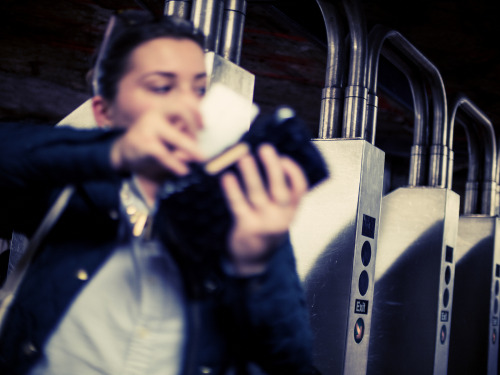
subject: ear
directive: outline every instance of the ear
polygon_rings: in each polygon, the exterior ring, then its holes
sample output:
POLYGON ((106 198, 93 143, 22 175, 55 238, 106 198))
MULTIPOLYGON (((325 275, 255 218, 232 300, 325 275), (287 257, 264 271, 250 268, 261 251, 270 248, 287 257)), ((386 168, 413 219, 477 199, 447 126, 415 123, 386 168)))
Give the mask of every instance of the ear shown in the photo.
POLYGON ((94 96, 92 99, 92 108, 95 120, 98 126, 102 128, 112 126, 112 113, 111 106, 107 100, 100 96, 94 96))

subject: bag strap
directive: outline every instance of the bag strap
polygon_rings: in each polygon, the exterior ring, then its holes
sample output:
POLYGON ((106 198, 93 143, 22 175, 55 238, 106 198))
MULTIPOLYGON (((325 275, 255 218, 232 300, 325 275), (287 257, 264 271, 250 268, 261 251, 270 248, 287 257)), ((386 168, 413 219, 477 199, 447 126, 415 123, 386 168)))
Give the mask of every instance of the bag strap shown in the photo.
POLYGON ((75 189, 73 185, 67 185, 61 192, 58 197, 45 216, 30 241, 22 257, 12 272, 7 278, 4 285, 0 291, 0 328, 8 308, 14 297, 15 293, 18 288, 35 253, 43 240, 62 214, 75 189))

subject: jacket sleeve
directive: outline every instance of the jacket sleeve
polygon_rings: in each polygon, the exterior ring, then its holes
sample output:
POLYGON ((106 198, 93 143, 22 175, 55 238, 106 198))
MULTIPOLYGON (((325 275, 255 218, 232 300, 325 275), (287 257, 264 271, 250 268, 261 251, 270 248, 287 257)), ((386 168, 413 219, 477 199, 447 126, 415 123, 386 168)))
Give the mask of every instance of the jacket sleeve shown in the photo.
POLYGON ((18 124, 1 124, 0 129, 0 234, 5 234, 15 229, 15 223, 26 219, 26 212, 35 217, 34 222, 38 222, 48 207, 50 198, 50 193, 68 184, 76 184, 86 181, 110 180, 119 178, 118 174, 112 169, 109 158, 111 144, 121 132, 96 129, 89 130, 77 129, 66 126, 51 127, 40 125, 18 124))
POLYGON ((232 307, 238 309, 235 313, 238 324, 240 349, 245 357, 249 358, 254 362, 267 374, 317 374, 312 362, 312 336, 308 311, 305 301, 305 295, 300 280, 296 271, 295 260, 291 244, 287 242, 273 254, 266 273, 247 279, 240 279, 240 286, 243 290, 235 299, 244 297, 245 301, 241 301, 241 305, 245 306, 245 312, 237 306, 232 307))

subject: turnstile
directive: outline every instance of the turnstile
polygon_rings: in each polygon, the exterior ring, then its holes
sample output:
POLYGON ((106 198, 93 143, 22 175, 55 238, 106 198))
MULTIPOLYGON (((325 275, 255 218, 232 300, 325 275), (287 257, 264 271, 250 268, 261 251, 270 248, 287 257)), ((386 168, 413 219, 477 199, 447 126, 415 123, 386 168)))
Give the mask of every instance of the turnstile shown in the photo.
POLYGON ((454 262, 459 210, 459 196, 448 189, 439 188, 415 187, 398 189, 383 198, 382 203, 377 260, 375 274, 375 286, 368 374, 446 374, 453 287, 454 262))
MULTIPOLYGON (((413 94, 415 117, 414 140, 412 149, 408 187, 399 188, 383 197, 382 203, 375 275, 374 298, 367 374, 400 375, 446 374, 447 366, 453 287, 454 263, 459 211, 459 196, 448 188, 446 179, 448 164, 446 93, 439 72, 427 59, 398 32, 377 26, 370 33, 370 68, 377 59, 380 52, 407 76, 413 94), (432 137, 432 143, 427 142, 432 137)), ((368 85, 373 92, 372 80, 368 85)), ((375 80, 376 74, 370 74, 375 80)))
POLYGON ((384 153, 364 140, 340 139, 315 140, 315 144, 322 153, 330 169, 331 177, 312 191, 305 197, 291 230, 291 237, 295 252, 299 274, 304 283, 314 336, 314 362, 322 374, 363 374, 366 370, 373 298, 373 283, 383 177, 384 153))
POLYGON ((381 150, 364 140, 367 89, 365 83, 366 37, 358 6, 354 1, 344 1, 351 31, 350 68, 346 88, 342 86, 344 63, 343 45, 345 38, 338 26, 337 13, 331 1, 317 0, 324 16, 329 43, 326 82, 323 92, 320 135, 324 139, 315 139, 314 143, 322 153, 330 170, 330 178, 311 191, 304 199, 290 231, 296 257, 298 271, 305 288, 314 338, 314 363, 323 375, 352 374, 365 374, 368 355, 373 296, 373 283, 382 192, 385 154, 381 150))
POLYGON ((459 118, 457 112, 460 108, 465 115, 459 121, 464 125, 469 147, 469 167, 465 193, 464 212, 460 217, 456 249, 455 274, 448 369, 448 375, 473 374, 483 374, 496 375, 498 363, 498 331, 499 317, 498 304, 500 285, 500 241, 498 233, 500 224, 495 208, 497 156, 495 135, 491 122, 467 97, 459 97, 454 105, 449 128, 453 129, 455 119, 459 118))

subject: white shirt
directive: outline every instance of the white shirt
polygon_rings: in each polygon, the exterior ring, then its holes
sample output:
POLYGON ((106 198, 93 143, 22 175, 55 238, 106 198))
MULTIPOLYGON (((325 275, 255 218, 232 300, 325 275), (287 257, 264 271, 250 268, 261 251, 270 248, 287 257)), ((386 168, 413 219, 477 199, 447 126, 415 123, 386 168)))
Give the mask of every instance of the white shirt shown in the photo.
MULTIPOLYGON (((139 375, 174 375, 180 372, 185 341, 185 320, 183 294, 180 276, 175 264, 159 243, 130 235, 131 240, 117 246, 112 255, 84 289, 78 296, 47 343, 45 349, 45 356, 32 370, 31 375, 104 374, 139 375)), ((132 184, 125 183, 121 193, 123 209, 138 221, 134 211, 143 212, 147 208, 132 184)))

